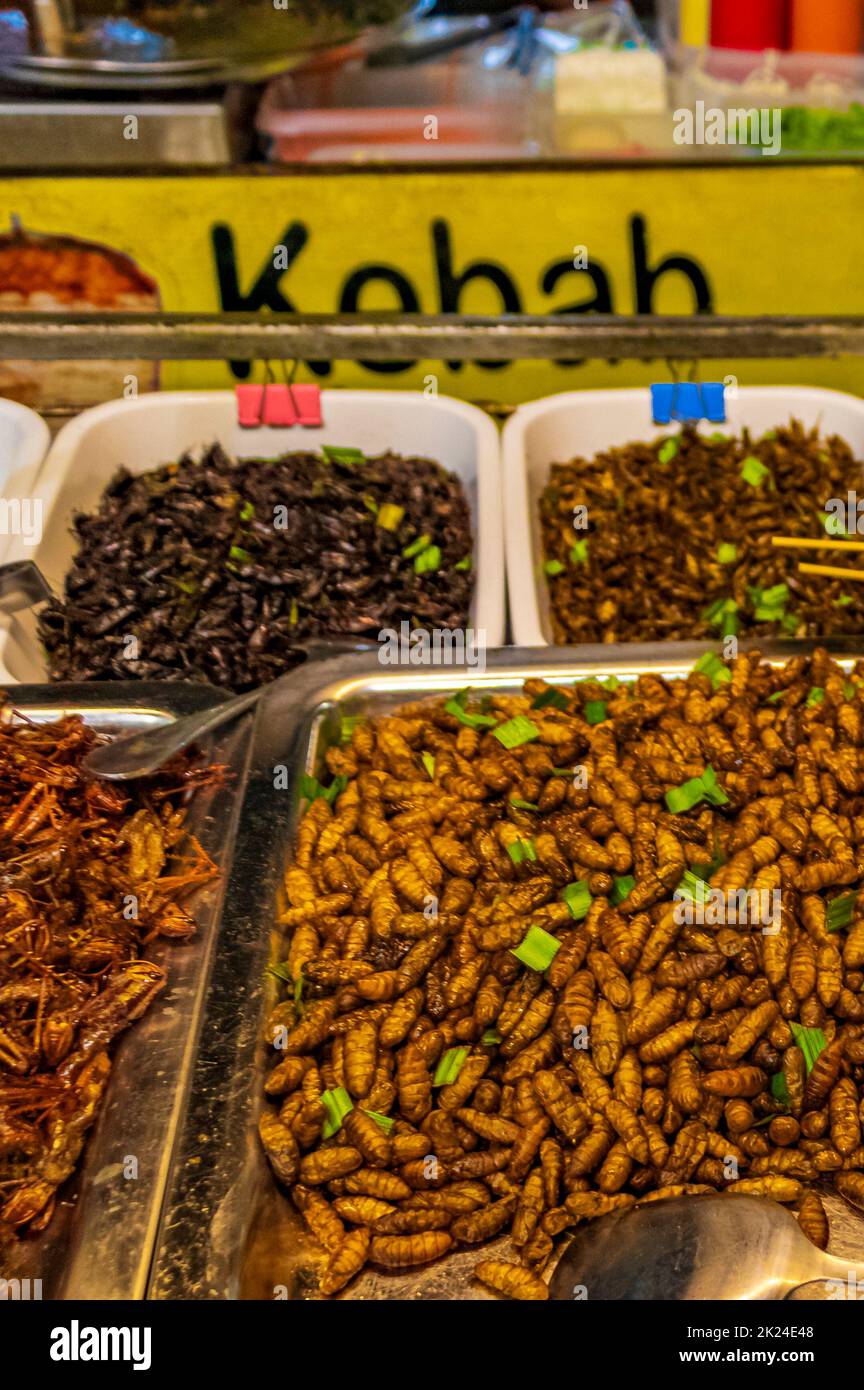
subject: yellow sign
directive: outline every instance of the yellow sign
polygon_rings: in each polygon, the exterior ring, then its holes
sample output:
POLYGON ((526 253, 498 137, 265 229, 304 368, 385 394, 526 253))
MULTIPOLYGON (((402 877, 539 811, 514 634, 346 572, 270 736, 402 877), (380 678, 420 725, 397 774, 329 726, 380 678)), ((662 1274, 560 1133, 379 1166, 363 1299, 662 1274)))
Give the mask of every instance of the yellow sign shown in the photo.
MULTIPOLYGON (((408 311, 683 313, 864 313, 864 277, 860 272, 860 228, 864 222, 864 166, 781 166, 755 162, 714 168, 633 168, 460 171, 452 168, 400 173, 372 171, 133 177, 37 177, 0 180, 0 231, 16 217, 26 235, 76 238, 128 255, 155 284, 157 301, 169 311, 260 310, 310 312, 408 311)), ((326 385, 420 386, 433 375, 441 392, 473 399, 517 401, 554 391, 597 385, 631 385, 669 376, 660 366, 626 362, 516 363, 504 367, 439 363, 303 364, 299 377, 326 385)), ((742 382, 807 382, 864 392, 864 362, 712 363, 710 377, 733 374, 742 382)), ((240 366, 186 363, 163 368, 162 383, 173 387, 227 385, 244 378, 240 366)), ((37 287, 27 307, 45 307, 37 287)), ((0 304, 8 300, 0 266, 0 304)))

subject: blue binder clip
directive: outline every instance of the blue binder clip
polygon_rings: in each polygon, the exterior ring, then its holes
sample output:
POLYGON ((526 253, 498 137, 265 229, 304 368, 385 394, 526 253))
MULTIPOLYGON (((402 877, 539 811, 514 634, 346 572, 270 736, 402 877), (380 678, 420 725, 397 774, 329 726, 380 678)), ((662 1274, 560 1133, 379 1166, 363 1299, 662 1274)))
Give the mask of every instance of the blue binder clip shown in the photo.
POLYGON ((705 418, 712 423, 726 423, 725 398, 725 388, 723 382, 707 382, 702 384, 701 391, 705 418))
POLYGON ((674 402, 675 388, 672 383, 655 384, 650 387, 652 399, 652 417, 655 424, 671 424, 672 412, 674 402))
POLYGON ((693 382, 652 384, 650 388, 652 399, 652 418, 655 424, 667 425, 674 421, 692 423, 705 419, 712 423, 724 423, 726 419, 725 406, 725 390, 723 382, 694 383, 693 382))

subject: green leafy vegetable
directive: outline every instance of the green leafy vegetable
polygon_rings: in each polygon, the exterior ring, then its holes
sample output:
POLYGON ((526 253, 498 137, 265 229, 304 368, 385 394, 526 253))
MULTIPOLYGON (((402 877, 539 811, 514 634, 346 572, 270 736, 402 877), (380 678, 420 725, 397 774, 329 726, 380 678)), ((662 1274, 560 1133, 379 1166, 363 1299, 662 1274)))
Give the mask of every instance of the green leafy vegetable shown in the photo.
POLYGON ((387 1134, 392 1130, 395 1122, 393 1117, 381 1114, 378 1112, 367 1110, 363 1111, 378 1124, 387 1134))
POLYGON ((675 814, 691 809, 704 799, 715 805, 727 804, 729 799, 720 787, 715 772, 709 764, 701 777, 689 779, 679 786, 671 789, 665 794, 665 800, 669 811, 675 814))
POLYGON ((440 548, 436 545, 429 545, 414 558, 414 570, 418 575, 435 572, 440 568, 442 555, 440 548))
POLYGON ((533 925, 528 928, 527 934, 519 946, 510 952, 529 968, 539 972, 546 971, 560 948, 560 944, 554 936, 539 927, 533 925))
POLYGON ((446 1086, 455 1082, 468 1055, 469 1047, 455 1047, 447 1050, 440 1058, 435 1070, 432 1083, 434 1087, 446 1086))
POLYGON ((322 1139, 327 1139, 333 1136, 341 1127, 345 1117, 354 1107, 350 1096, 344 1088, 337 1087, 321 1093, 321 1102, 325 1108, 326 1116, 322 1131, 322 1139))
POLYGON ((494 727, 496 722, 494 717, 486 714, 469 712, 466 707, 471 688, 465 688, 449 699, 445 704, 444 710, 459 720, 464 726, 476 729, 487 727, 494 727))
POLYGON ((304 773, 300 782, 300 795, 311 802, 320 797, 325 799, 332 805, 335 800, 347 786, 348 780, 347 776, 341 774, 335 778, 329 787, 324 788, 316 778, 304 773))
POLYGON ((582 920, 587 914, 591 906, 592 898, 586 881, 576 881, 565 886, 562 891, 561 896, 574 920, 582 920))
POLYGON ((567 696, 559 690, 550 687, 534 698, 531 708, 538 710, 549 707, 553 707, 562 710, 568 709, 569 703, 567 696))
POLYGON ((322 453, 327 462, 353 465, 366 462, 366 457, 361 449, 353 447, 330 446, 326 445, 322 447, 322 453))
POLYGON ((613 888, 610 894, 609 901, 612 906, 617 906, 625 900, 635 886, 635 877, 628 875, 615 876, 613 880, 613 888))
POLYGON ((751 455, 744 460, 740 477, 752 487, 759 487, 770 472, 755 456, 751 455))
POLYGON ((355 729, 363 723, 363 716, 359 715, 352 716, 342 716, 340 726, 340 742, 345 745, 350 743, 355 729))
POLYGON ((229 558, 242 564, 254 563, 254 557, 246 550, 236 545, 231 545, 229 552, 229 558))
POLYGON ((507 852, 515 866, 525 862, 537 862, 536 849, 532 840, 520 838, 507 844, 507 852))
POLYGON ((417 538, 412 542, 403 548, 402 555, 405 558, 413 558, 417 556, 431 544, 431 538, 427 533, 417 538))
POLYGON ((535 740, 540 737, 540 731, 534 723, 524 715, 518 715, 493 730, 493 736, 507 749, 513 749, 535 740))
POLYGON ((818 1028, 807 1028, 790 1020, 789 1024, 796 1042, 804 1054, 807 1075, 809 1075, 817 1059, 828 1044, 824 1032, 818 1028))
POLYGON ((858 894, 856 890, 845 894, 840 895, 828 903, 826 913, 826 927, 829 932, 846 929, 851 925, 854 907, 858 894))

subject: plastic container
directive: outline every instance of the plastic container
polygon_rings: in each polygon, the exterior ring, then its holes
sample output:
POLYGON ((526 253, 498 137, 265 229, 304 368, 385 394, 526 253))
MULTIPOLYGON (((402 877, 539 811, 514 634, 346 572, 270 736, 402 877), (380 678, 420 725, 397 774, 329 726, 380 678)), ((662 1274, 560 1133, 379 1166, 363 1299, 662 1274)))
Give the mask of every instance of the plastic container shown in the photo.
MULTIPOLYGON (((38 484, 44 512, 43 539, 37 548, 22 547, 17 538, 9 559, 34 559, 59 595, 77 546, 70 528, 74 513, 94 510, 107 484, 121 466, 138 475, 217 441, 234 457, 273 457, 284 452, 319 449, 322 444, 358 446, 370 454, 392 450, 432 458, 460 477, 471 509, 475 540, 474 558, 475 590, 470 622, 476 631, 485 631, 488 646, 502 645, 504 638, 503 518, 498 431, 489 417, 473 406, 453 399, 400 391, 326 390, 321 393, 324 426, 313 429, 241 429, 237 421, 237 404, 232 392, 156 393, 100 405, 82 413, 60 431, 45 462, 38 484)), ((46 661, 37 636, 35 614, 26 611, 8 618, 0 634, 0 681, 36 682, 48 679, 46 661)))
POLYGON ((0 562, 6 561, 13 546, 20 551, 20 558, 34 558, 40 518, 36 510, 28 511, 27 506, 33 498, 39 472, 50 443, 50 432, 41 417, 27 407, 13 401, 0 398, 0 562), (8 534, 13 529, 19 529, 22 522, 28 535, 8 534))
MULTIPOLYGON (((670 428, 653 424, 650 391, 646 388, 562 393, 519 407, 506 423, 502 438, 504 477, 507 578, 513 640, 517 645, 540 646, 552 642, 547 584, 542 569, 543 556, 538 502, 553 464, 579 457, 590 459, 601 450, 670 433, 670 428)), ((825 388, 771 387, 740 388, 733 400, 727 395, 727 426, 702 424, 706 434, 720 428, 737 434, 746 426, 759 435, 795 417, 805 425, 842 436, 859 457, 864 457, 864 400, 825 388)))
POLYGON ((451 59, 391 69, 367 69, 355 60, 336 71, 280 77, 265 90, 255 123, 273 162, 288 163, 328 160, 387 160, 395 155, 405 160, 470 159, 524 155, 530 148, 528 128, 531 84, 517 72, 487 71, 458 52, 451 59))

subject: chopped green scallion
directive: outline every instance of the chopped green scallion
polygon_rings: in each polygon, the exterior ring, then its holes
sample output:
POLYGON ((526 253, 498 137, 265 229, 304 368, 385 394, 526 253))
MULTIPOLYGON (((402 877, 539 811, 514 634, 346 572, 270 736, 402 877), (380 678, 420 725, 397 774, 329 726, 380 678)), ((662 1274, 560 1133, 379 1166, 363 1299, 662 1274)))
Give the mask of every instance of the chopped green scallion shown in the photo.
POLYGON ((433 1087, 439 1087, 453 1084, 457 1078, 468 1056, 469 1047, 456 1047, 446 1050, 439 1060, 434 1073, 432 1083, 433 1087))
POLYGON ((329 462, 350 465, 366 462, 366 457, 361 449, 353 447, 331 446, 326 445, 321 447, 323 456, 329 462))
POLYGON ((326 1140, 336 1134, 341 1127, 345 1117, 353 1108, 353 1102, 347 1091, 341 1087, 336 1088, 322 1092, 320 1098, 326 1114, 321 1137, 326 1140))
POLYGON ((554 936, 539 927, 533 925, 528 928, 527 934, 519 946, 510 952, 530 969, 543 973, 548 968, 560 948, 560 944, 554 936))
POLYGON ((751 486, 756 487, 760 486, 769 473, 768 467, 764 466, 756 456, 750 455, 743 462, 740 477, 751 486))
POLYGON ((562 890, 561 896, 568 908, 572 917, 576 920, 582 920, 587 914, 591 906, 592 898, 586 881, 577 881, 569 884, 562 890))
POLYGON ((823 1031, 818 1028, 807 1028, 790 1020, 789 1025, 792 1031, 796 1043, 804 1054, 807 1076, 811 1072, 816 1061, 827 1045, 827 1040, 823 1031))
POLYGON ((493 730, 493 736, 507 749, 513 749, 535 740, 540 737, 540 731, 535 724, 524 715, 518 715, 493 730))

